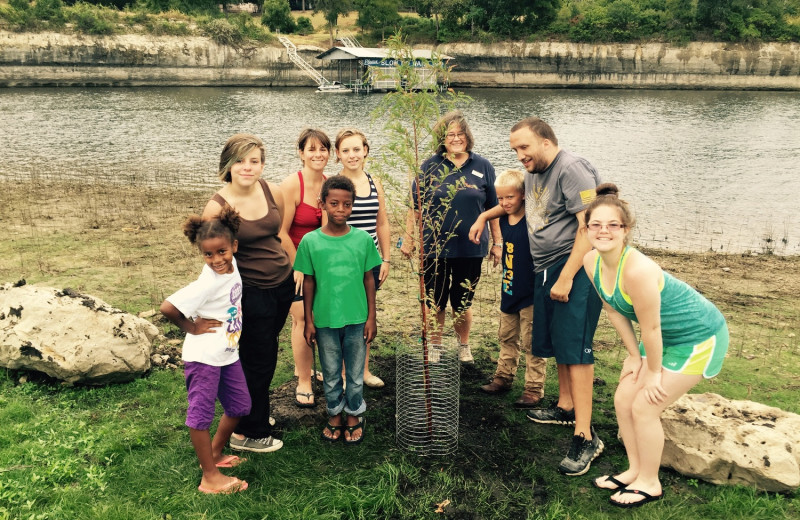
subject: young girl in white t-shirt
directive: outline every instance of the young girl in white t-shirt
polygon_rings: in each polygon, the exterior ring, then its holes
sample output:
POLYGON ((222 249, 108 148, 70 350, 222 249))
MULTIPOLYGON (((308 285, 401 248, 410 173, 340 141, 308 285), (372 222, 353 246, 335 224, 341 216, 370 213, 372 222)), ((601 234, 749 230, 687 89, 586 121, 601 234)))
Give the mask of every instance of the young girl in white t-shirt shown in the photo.
POLYGON ((197 280, 167 298, 160 307, 162 314, 186 333, 182 354, 189 403, 186 422, 203 474, 198 490, 204 493, 234 493, 247 489, 247 482, 221 473, 218 469, 234 467, 245 460, 233 455, 223 455, 222 452, 240 418, 250 413, 251 401, 239 358, 238 343, 242 325, 241 303, 242 283, 234 258, 238 245, 236 237, 241 217, 227 205, 218 217, 207 221, 196 215, 188 218, 184 225, 184 233, 193 244, 197 245, 206 264, 197 280), (216 398, 225 410, 212 441, 209 430, 214 418, 216 398))

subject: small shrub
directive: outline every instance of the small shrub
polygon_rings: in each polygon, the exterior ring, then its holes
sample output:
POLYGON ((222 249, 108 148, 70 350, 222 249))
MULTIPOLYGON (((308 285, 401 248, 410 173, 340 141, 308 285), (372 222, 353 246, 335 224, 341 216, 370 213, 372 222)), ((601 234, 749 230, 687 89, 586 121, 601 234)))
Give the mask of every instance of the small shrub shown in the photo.
POLYGON ((402 33, 409 44, 426 43, 431 43, 436 41, 437 34, 434 20, 427 18, 402 17, 398 24, 397 31, 402 33))
POLYGON ((146 12, 138 10, 133 12, 127 17, 126 22, 129 25, 147 25, 150 19, 150 15, 146 12))
POLYGON ((191 34, 191 30, 187 24, 183 22, 173 22, 169 20, 161 19, 155 19, 145 25, 149 34, 158 35, 185 36, 191 34))
POLYGON ((229 19, 241 32, 245 40, 264 42, 272 40, 272 35, 258 22, 254 21, 253 17, 247 13, 239 13, 229 19))
POLYGON ((83 2, 78 2, 70 8, 67 8, 67 19, 74 24, 76 31, 86 34, 97 35, 107 35, 114 34, 116 24, 119 19, 119 15, 118 11, 103 7, 93 5, 83 2))
POLYGON ((51 26, 61 26, 65 21, 65 16, 63 11, 64 5, 62 0, 37 0, 33 8, 33 13, 36 18, 40 20, 47 20, 51 26))
POLYGON ((272 40, 273 36, 260 25, 254 22, 251 16, 245 13, 240 14, 226 18, 215 18, 201 25, 201 32, 219 44, 240 47, 249 41, 268 42, 272 40))
POLYGON ((306 35, 310 34, 314 32, 314 28, 312 22, 310 18, 305 16, 301 16, 297 18, 296 23, 297 27, 295 32, 302 35, 306 35))
POLYGON ((201 29, 204 34, 220 45, 237 46, 243 43, 244 38, 239 29, 226 18, 211 19, 208 23, 202 25, 201 29))
POLYGON ((16 31, 36 30, 40 25, 34 13, 28 0, 10 0, 7 6, 0 4, 0 18, 5 19, 8 23, 9 29, 16 31))
POLYGON ((31 9, 30 0, 9 0, 9 6, 14 9, 18 11, 27 11, 31 9))

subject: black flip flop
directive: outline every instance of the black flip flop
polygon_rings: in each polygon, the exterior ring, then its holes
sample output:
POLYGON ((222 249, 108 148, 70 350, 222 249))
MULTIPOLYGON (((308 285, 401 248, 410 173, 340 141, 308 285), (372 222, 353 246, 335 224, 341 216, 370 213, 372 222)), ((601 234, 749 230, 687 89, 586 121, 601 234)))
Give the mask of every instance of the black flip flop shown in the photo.
POLYGON ((625 488, 629 485, 622 482, 613 476, 609 475, 603 475, 605 476, 598 477, 592 480, 593 486, 599 489, 615 492, 625 488), (598 480, 605 478, 605 482, 609 482, 617 486, 613 488, 603 487, 598 484, 598 480))
MULTIPOLYGON (((365 419, 363 416, 359 416, 359 422, 352 426, 345 426, 345 430, 350 433, 351 437, 355 430, 361 429, 362 433, 360 437, 356 440, 348 440, 345 436, 344 441, 347 444, 353 445, 361 443, 363 441, 365 434, 364 425, 365 427, 365 419)), ((341 435, 344 436, 344 434, 341 435)))
POLYGON ((618 493, 627 494, 635 494, 643 496, 643 500, 630 503, 623 503, 616 501, 611 497, 608 499, 611 504, 621 508, 633 508, 642 506, 642 505, 662 499, 664 495, 664 491, 658 495, 651 495, 641 490, 629 489, 621 489, 618 493))
POLYGON ((335 426, 327 422, 326 425, 320 433, 321 438, 326 441, 332 443, 337 442, 343 438, 344 424, 339 425, 335 426), (329 430, 332 435, 335 435, 337 431, 341 431, 338 437, 329 437, 325 435, 325 429, 329 430))
POLYGON ((307 403, 300 402, 297 398, 297 396, 303 396, 309 399, 315 397, 313 392, 306 393, 300 392, 296 392, 295 405, 300 408, 312 408, 316 406, 316 402, 315 398, 314 401, 307 403))

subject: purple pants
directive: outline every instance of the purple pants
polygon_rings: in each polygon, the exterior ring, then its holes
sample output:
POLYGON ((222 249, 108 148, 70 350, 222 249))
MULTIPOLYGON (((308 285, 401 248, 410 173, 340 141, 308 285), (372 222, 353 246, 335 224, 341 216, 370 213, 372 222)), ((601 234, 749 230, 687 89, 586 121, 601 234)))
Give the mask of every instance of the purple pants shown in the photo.
POLYGON ((213 422, 215 411, 215 402, 218 397, 227 417, 241 417, 249 414, 251 407, 251 400, 240 361, 238 359, 235 363, 224 366, 214 366, 199 362, 186 362, 184 370, 189 404, 187 412, 186 426, 198 430, 208 430, 213 422))

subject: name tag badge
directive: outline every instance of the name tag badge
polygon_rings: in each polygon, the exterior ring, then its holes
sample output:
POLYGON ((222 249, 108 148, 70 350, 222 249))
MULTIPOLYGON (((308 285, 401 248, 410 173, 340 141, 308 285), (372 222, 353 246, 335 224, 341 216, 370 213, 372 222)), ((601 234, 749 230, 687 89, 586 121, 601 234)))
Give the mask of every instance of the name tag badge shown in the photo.
POLYGON ((480 171, 473 170, 471 173, 476 176, 480 178, 483 178, 483 173, 479 172, 480 171))

